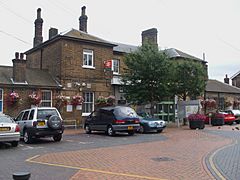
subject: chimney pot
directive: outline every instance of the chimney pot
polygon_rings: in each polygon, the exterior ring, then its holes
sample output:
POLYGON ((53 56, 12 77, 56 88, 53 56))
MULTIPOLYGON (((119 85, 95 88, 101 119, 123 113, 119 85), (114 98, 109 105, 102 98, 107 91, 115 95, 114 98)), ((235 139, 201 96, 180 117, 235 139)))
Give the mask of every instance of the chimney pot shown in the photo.
POLYGON ((15 59, 19 59, 19 52, 15 52, 15 59))
POLYGON ((24 58, 24 53, 20 53, 20 59, 23 60, 24 58))
POLYGON ((228 79, 227 75, 226 73, 224 80, 224 83, 229 84, 229 77, 228 79))
POLYGON ((85 13, 86 7, 84 6, 80 9, 82 9, 82 12, 80 17, 79 18, 79 30, 82 31, 83 31, 87 33, 87 21, 88 17, 86 15, 86 11, 85 13))

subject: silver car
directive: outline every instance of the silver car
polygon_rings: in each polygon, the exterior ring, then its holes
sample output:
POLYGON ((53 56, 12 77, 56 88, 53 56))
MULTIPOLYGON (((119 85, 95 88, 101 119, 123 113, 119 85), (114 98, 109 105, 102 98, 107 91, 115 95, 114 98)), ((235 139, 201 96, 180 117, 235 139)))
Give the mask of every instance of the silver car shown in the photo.
POLYGON ((14 147, 17 147, 20 139, 20 128, 14 121, 11 117, 3 114, 0 114, 0 142, 9 143, 14 147))

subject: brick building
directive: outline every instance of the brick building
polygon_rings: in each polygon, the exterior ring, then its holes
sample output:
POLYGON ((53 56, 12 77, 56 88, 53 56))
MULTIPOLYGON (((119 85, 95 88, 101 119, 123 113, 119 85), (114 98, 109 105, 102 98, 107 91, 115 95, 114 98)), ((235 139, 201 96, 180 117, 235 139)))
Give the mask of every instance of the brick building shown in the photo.
MULTIPOLYGON (((101 96, 107 97, 113 94, 116 99, 115 103, 124 104, 126 102, 121 84, 120 77, 123 72, 124 65, 123 60, 125 54, 136 50, 137 46, 123 44, 110 42, 94 36, 87 33, 87 22, 88 18, 86 14, 86 8, 84 5, 79 20, 79 30, 73 29, 59 34, 57 29, 50 27, 49 34, 49 39, 44 42, 42 34, 43 20, 41 17, 41 9, 37 9, 37 18, 35 21, 35 34, 33 40, 33 47, 24 53, 16 53, 12 68, 9 66, 0 66, 0 112, 15 116, 21 110, 29 107, 33 105, 44 106, 54 106, 58 108, 65 119, 76 119, 79 125, 83 122, 82 121, 95 107, 96 100, 101 96), (73 103, 76 97, 84 97, 84 103, 73 103), (36 99, 30 98, 29 95, 41 98, 41 103, 36 103, 36 99), (18 93, 19 97, 12 97, 13 93, 18 93), (24 57, 26 54, 26 60, 24 57)), ((172 59, 191 59, 199 61, 205 65, 207 62, 194 57, 175 49, 171 48, 166 51, 172 59)), ((142 42, 149 41, 153 43, 157 46, 157 29, 153 28, 142 32, 142 42)))

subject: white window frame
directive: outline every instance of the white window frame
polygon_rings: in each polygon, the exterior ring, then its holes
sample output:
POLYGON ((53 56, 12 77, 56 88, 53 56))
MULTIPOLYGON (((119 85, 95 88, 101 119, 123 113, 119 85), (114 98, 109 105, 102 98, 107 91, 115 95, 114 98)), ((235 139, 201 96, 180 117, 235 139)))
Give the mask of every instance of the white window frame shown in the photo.
POLYGON ((4 112, 3 111, 3 90, 4 89, 0 88, 0 98, 1 96, 0 102, 1 106, 0 113, 4 112))
POLYGON ((113 59, 112 62, 112 68, 113 74, 120 74, 120 60, 118 59, 113 59), (116 62, 118 62, 116 67, 115 61, 116 62), (117 69, 117 71, 115 71, 115 66, 117 69))
POLYGON ((94 64, 94 54, 93 50, 85 49, 83 51, 83 63, 82 67, 85 68, 95 69, 94 64), (87 60, 85 62, 85 54, 87 56, 87 60), (91 65, 90 62, 90 56, 91 58, 91 65))
POLYGON ((46 106, 42 106, 42 104, 47 102, 48 104, 50 101, 50 107, 52 107, 52 91, 50 90, 42 90, 41 93, 42 97, 41 95, 42 100, 41 101, 41 105, 39 106, 44 107, 46 106), (47 100, 43 99, 43 93, 47 93, 45 92, 49 93, 50 91, 50 95, 51 99, 49 100, 47 100))
MULTIPOLYGON (((84 111, 85 108, 84 107, 86 104, 92 104, 92 111, 94 111, 94 92, 88 92, 84 92, 84 100, 83 107, 82 106, 83 111, 84 111), (92 95, 92 102, 87 102, 87 100, 86 102, 87 98, 85 98, 85 94, 87 93, 91 93, 92 95)), ((90 112, 82 112, 82 116, 88 116, 92 113, 90 112)))

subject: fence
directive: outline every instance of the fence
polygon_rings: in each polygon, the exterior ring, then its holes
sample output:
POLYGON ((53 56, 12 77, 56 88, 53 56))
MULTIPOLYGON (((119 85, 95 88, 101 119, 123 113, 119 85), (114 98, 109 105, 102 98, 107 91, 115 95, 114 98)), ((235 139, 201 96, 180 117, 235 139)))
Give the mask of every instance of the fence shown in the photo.
POLYGON ((75 120, 63 120, 63 123, 64 127, 75 127, 73 128, 77 129, 77 121, 75 120))

